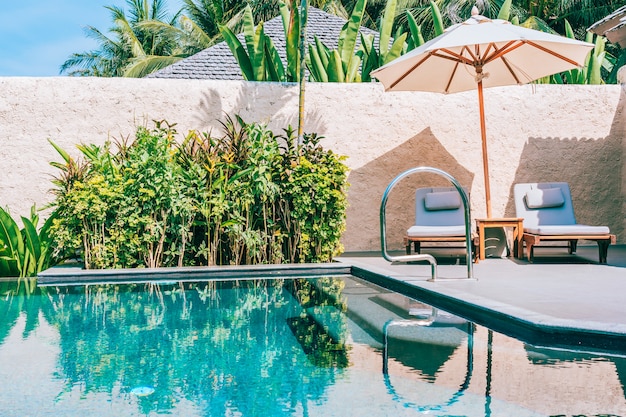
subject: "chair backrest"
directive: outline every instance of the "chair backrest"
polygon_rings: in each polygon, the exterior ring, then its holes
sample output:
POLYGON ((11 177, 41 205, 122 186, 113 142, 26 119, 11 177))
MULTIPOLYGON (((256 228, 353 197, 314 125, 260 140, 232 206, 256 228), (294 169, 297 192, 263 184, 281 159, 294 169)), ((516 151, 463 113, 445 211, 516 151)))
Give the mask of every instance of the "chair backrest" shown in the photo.
POLYGON ((524 219, 524 227, 530 227, 544 225, 571 225, 576 224, 570 189, 567 183, 563 182, 552 182, 548 183, 523 183, 514 185, 514 196, 516 216, 524 219))
POLYGON ((422 226, 457 226, 465 224, 464 208, 461 196, 455 187, 429 187, 416 189, 415 214, 415 225, 422 226))

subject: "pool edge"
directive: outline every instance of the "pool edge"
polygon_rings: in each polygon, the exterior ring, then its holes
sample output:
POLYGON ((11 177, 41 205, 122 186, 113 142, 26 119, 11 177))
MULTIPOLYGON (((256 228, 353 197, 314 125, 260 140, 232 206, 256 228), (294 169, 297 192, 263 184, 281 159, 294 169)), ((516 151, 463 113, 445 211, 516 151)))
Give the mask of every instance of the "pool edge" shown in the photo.
POLYGON ((548 316, 541 316, 541 322, 520 317, 479 304, 441 293, 435 290, 428 289, 361 266, 352 265, 352 275, 372 283, 407 296, 421 300, 433 306, 498 332, 518 339, 524 342, 540 347, 563 349, 582 349, 600 353, 626 355, 626 333, 613 332, 609 331, 556 324, 546 324, 552 319, 548 316))
POLYGON ((236 266, 186 267, 178 268, 144 268, 96 270, 86 270, 75 267, 55 267, 42 272, 37 277, 37 285, 43 286, 80 285, 93 285, 105 283, 133 283, 163 281, 195 281, 241 279, 264 279, 340 275, 352 275, 388 289, 422 301, 478 324, 536 346, 563 349, 583 349, 606 353, 626 355, 626 333, 615 332, 558 324, 549 324, 551 317, 536 315, 541 322, 521 317, 491 308, 478 302, 472 302, 419 286, 367 268, 339 261, 339 262, 312 264, 279 264, 236 266))
POLYGON ((334 262, 332 263, 304 264, 276 264, 237 266, 174 267, 170 268, 140 268, 118 269, 88 270, 76 267, 57 267, 46 270, 38 274, 37 281, 39 286, 79 285, 109 283, 131 283, 161 281, 204 281, 208 280, 280 278, 309 276, 334 275, 351 275, 351 266, 343 263, 334 262))

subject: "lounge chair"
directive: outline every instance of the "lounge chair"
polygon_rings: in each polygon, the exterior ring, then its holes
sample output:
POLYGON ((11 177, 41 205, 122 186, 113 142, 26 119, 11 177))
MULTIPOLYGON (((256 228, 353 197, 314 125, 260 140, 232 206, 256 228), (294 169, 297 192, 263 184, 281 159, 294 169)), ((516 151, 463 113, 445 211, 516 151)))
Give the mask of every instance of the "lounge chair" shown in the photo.
POLYGON ((514 189, 514 195, 516 215, 524 219, 524 226, 523 241, 527 249, 528 260, 532 262, 534 255, 534 247, 542 241, 567 241, 570 255, 575 253, 578 239, 596 241, 599 247, 599 263, 607 263, 607 254, 609 245, 616 242, 616 237, 612 234, 607 226, 595 226, 578 224, 575 218, 570 189, 567 183, 561 182, 553 182, 551 183, 533 183, 515 184, 514 189))
MULTIPOLYGON (((466 237, 464 208, 460 194, 454 187, 417 188, 415 196, 415 224, 408 229, 404 241, 407 255, 411 255, 411 247, 413 244, 415 253, 420 253, 422 243, 461 242, 465 243, 466 237)), ((477 235, 472 232, 471 238, 474 261, 476 260, 476 251, 477 235)))

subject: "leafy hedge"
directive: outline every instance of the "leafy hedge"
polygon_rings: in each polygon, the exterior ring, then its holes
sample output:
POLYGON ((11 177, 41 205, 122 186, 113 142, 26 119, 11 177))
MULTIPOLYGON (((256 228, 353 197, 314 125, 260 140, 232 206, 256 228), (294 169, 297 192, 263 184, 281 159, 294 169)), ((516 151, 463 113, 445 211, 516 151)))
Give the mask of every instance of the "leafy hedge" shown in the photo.
POLYGON ((55 179, 55 214, 50 230, 56 257, 80 257, 87 268, 110 268, 308 262, 326 262, 342 251, 340 237, 345 228, 347 169, 344 158, 322 148, 315 134, 305 135, 303 145, 297 146, 292 128, 287 128, 283 136, 276 135, 260 123, 246 123, 236 115, 222 123, 225 133, 221 138, 196 131, 189 132, 181 143, 177 143, 175 127, 164 121, 155 122, 155 128, 138 127, 134 141, 120 140, 102 146, 79 145, 83 158, 75 160, 53 143, 64 159, 64 163, 51 163, 60 170, 55 179))

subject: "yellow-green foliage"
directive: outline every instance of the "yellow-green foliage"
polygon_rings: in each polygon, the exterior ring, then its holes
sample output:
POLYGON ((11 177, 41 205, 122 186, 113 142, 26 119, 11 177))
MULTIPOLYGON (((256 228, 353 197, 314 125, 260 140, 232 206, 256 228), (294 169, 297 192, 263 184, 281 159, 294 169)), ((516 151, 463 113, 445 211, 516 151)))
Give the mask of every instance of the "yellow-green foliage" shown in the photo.
POLYGON ((297 147, 292 129, 285 129, 286 136, 277 136, 262 124, 246 124, 239 116, 222 123, 226 134, 220 138, 196 131, 189 132, 181 144, 175 141, 176 131, 165 122, 158 122, 152 130, 140 127, 133 143, 119 142, 114 152, 110 143, 102 147, 91 145, 80 145, 85 161, 75 161, 59 148, 65 164, 53 163, 61 171, 56 180, 55 220, 51 229, 57 255, 66 257, 79 255, 87 268, 106 268, 275 263, 292 262, 324 262, 341 252, 340 237, 345 228, 347 170, 342 157, 321 148, 317 135, 305 135, 304 145, 297 147))

